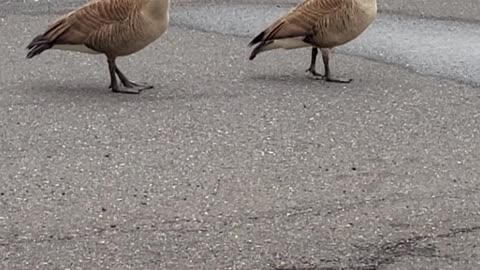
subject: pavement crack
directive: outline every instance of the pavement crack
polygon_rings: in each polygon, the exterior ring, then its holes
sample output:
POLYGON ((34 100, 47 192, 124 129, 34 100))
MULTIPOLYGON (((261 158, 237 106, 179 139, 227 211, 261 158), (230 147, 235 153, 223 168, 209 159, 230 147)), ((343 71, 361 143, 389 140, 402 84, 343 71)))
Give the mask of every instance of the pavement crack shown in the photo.
POLYGON ((373 262, 377 265, 386 265, 393 264, 396 258, 407 256, 417 257, 438 258, 449 260, 457 260, 452 256, 446 255, 442 255, 437 247, 433 244, 420 245, 424 242, 428 240, 440 238, 450 238, 455 237, 461 234, 468 234, 480 231, 480 226, 476 225, 476 226, 461 228, 455 228, 446 233, 429 236, 423 236, 421 235, 399 240, 395 242, 386 243, 377 248, 374 248, 373 256, 365 259, 366 262, 373 262))
POLYGON ((466 234, 473 233, 479 231, 480 231, 480 225, 475 226, 462 228, 458 228, 450 229, 450 232, 442 234, 437 235, 436 237, 439 238, 449 238, 454 237, 460 234, 466 234))
POLYGON ((378 270, 380 266, 374 265, 355 265, 347 267, 327 266, 300 266, 291 265, 287 266, 281 266, 275 267, 272 269, 277 270, 378 270))
POLYGON ((444 260, 457 261, 458 259, 450 255, 442 254, 438 248, 433 244, 426 241, 438 238, 448 238, 455 237, 459 235, 472 233, 480 231, 480 225, 470 227, 450 229, 449 232, 440 234, 427 236, 421 235, 386 243, 379 245, 373 244, 369 244, 365 246, 357 245, 353 245, 356 250, 362 250, 371 255, 363 257, 351 262, 350 266, 334 266, 339 262, 331 261, 335 265, 324 265, 329 260, 321 260, 321 262, 315 262, 314 258, 310 262, 304 259, 293 262, 285 263, 283 258, 280 263, 272 264, 272 269, 277 270, 375 270, 382 269, 384 266, 394 264, 398 258, 407 256, 414 257, 439 258, 444 260))
POLYGON ((58 242, 75 241, 81 239, 92 237, 100 237, 109 234, 129 234, 143 232, 143 233, 148 232, 183 233, 192 233, 207 232, 208 230, 203 227, 178 227, 178 225, 187 224, 194 222, 194 220, 176 220, 163 221, 157 224, 146 224, 130 226, 130 228, 124 228, 128 226, 111 225, 100 227, 96 227, 89 231, 90 232, 79 233, 49 234, 38 237, 33 237, 29 238, 20 236, 16 236, 16 240, 7 240, 0 242, 0 246, 26 245, 53 242, 58 242))
POLYGON ((373 204, 389 202, 396 202, 404 199, 403 194, 391 194, 387 197, 383 197, 375 199, 361 200, 347 204, 342 204, 341 202, 335 201, 330 202, 330 204, 322 206, 321 210, 311 205, 318 205, 317 201, 310 201, 303 204, 308 205, 300 208, 294 208, 282 210, 280 211, 259 213, 259 214, 254 216, 250 216, 246 218, 248 220, 259 221, 267 219, 284 218, 290 218, 298 216, 308 215, 315 216, 329 216, 343 211, 347 211, 368 205, 369 204, 373 204))

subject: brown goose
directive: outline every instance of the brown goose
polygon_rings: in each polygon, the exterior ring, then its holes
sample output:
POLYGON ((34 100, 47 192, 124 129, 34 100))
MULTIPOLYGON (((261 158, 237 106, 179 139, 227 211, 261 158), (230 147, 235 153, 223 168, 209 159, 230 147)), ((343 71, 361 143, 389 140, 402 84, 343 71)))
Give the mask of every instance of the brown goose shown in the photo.
POLYGON ((128 80, 124 74, 119 70, 115 63, 117 57, 129 55, 139 51, 160 37, 167 30, 169 19, 169 0, 90 0, 87 4, 74 11, 67 14, 54 21, 43 34, 36 36, 27 47, 28 51, 27 58, 31 58, 49 49, 67 50, 93 54, 105 54, 107 57, 111 83, 110 87, 114 92, 137 93, 145 89, 153 88, 153 86, 138 83, 128 80), (116 75, 118 75, 123 87, 117 83, 116 75))
POLYGON ((331 50, 335 47, 346 43, 354 39, 364 32, 376 17, 377 11, 377 0, 306 0, 288 13, 276 21, 252 40, 249 46, 259 43, 254 49, 249 57, 252 61, 259 53, 280 48, 287 49, 293 49, 305 47, 312 47, 311 63, 308 72, 315 76, 322 76, 326 81, 348 83, 353 80, 332 79, 330 75, 329 60, 331 50), (317 74, 315 67, 319 47, 323 57, 325 75, 317 74))

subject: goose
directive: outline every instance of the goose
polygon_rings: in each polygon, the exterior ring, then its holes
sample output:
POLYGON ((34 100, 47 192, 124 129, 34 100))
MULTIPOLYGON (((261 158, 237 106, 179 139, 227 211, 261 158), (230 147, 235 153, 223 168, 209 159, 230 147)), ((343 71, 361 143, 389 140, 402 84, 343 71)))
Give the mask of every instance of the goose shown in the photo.
POLYGON ((49 25, 45 32, 35 37, 27 47, 28 51, 27 58, 31 58, 49 49, 55 49, 80 52, 91 54, 106 54, 110 76, 110 88, 114 92, 137 94, 143 90, 153 88, 153 86, 131 81, 120 71, 115 62, 118 57, 126 56, 138 52, 157 39, 168 30, 170 0, 89 0, 85 5, 59 18, 49 25), (116 74, 120 80, 123 87, 117 82, 116 74))
POLYGON ((287 50, 308 47, 312 47, 311 54, 311 61, 310 66, 306 71, 329 82, 350 83, 353 79, 336 79, 331 77, 329 64, 330 56, 334 48, 349 42, 356 38, 367 29, 369 25, 373 22, 377 14, 377 0, 305 0, 276 21, 255 37, 248 45, 251 46, 258 44, 251 53, 249 59, 252 60, 260 53, 271 50, 282 48, 287 50), (315 67, 318 53, 318 49, 320 49, 324 66, 324 75, 318 74, 315 67))

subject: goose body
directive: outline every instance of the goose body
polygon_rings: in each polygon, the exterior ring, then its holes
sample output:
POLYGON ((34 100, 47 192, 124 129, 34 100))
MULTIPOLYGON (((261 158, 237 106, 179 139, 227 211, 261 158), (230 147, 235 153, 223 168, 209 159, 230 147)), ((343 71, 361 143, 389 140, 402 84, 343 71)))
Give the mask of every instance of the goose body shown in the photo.
POLYGON ((259 53, 280 48, 285 49, 293 49, 307 47, 312 47, 312 56, 310 68, 307 70, 316 76, 321 76, 329 81, 342 82, 349 82, 352 80, 335 80, 330 77, 329 62, 329 56, 331 49, 349 42, 356 38, 365 31, 374 20, 377 13, 377 0, 306 0, 273 23, 253 39, 249 45, 252 46, 258 43, 250 55, 250 60, 253 60, 259 53), (317 74, 315 68, 315 63, 319 48, 322 53, 325 70, 325 75, 317 74))
POLYGON ((49 49, 67 50, 92 54, 103 54, 107 56, 111 80, 111 87, 113 91, 118 92, 137 93, 144 89, 151 88, 151 86, 135 83, 127 79, 120 71, 114 62, 117 57, 126 56, 138 52, 157 39, 167 31, 169 20, 169 0, 92 0, 78 9, 62 16, 52 23, 43 34, 36 36, 28 46, 27 58, 31 58, 49 49), (116 74, 125 88, 120 87, 117 83, 116 74))

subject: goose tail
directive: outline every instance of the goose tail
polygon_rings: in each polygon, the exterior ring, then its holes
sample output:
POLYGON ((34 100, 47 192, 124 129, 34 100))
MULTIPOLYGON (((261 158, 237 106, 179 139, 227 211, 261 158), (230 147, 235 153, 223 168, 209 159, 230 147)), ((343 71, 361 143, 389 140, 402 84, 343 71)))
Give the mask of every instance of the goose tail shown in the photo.
POLYGON ((52 46, 51 42, 50 42, 46 36, 42 34, 37 36, 31 41, 27 47, 29 51, 26 56, 28 59, 32 58, 37 55, 38 55, 44 51, 50 49, 52 46))

